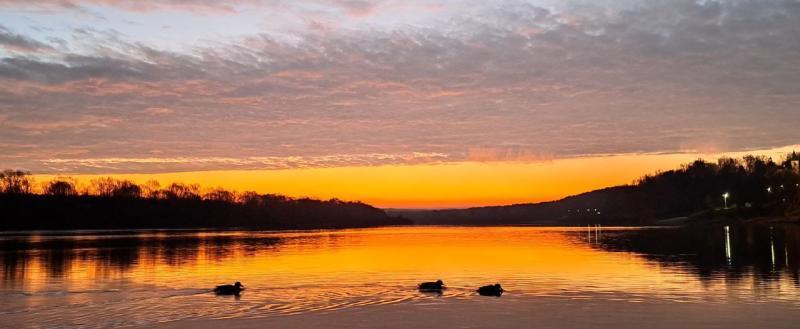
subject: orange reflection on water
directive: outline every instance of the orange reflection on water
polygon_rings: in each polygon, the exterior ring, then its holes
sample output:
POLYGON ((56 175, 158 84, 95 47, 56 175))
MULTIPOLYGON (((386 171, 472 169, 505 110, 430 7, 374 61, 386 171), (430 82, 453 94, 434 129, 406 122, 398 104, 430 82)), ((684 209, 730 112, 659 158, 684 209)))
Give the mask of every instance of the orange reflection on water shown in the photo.
POLYGON ((148 232, 109 235, 23 236, 0 235, 4 279, 0 288, 0 313, 9 315, 8 323, 72 324, 95 323, 97 328, 123 324, 198 318, 259 317, 367 307, 389 304, 451 303, 476 299, 477 286, 499 282, 509 291, 501 298, 510 308, 546 300, 575 306, 576 301, 600 301, 634 303, 683 303, 742 305, 768 302, 799 310, 796 231, 731 233, 729 247, 722 232, 713 228, 708 236, 700 235, 700 246, 712 249, 707 257, 684 257, 678 252, 663 252, 664 261, 660 250, 694 244, 690 241, 679 241, 670 229, 652 230, 635 229, 496 227, 404 227, 310 232, 148 232), (240 280, 248 288, 239 299, 215 296, 210 291, 216 285, 240 280), (440 296, 417 292, 415 287, 420 281, 442 279, 450 287, 440 296), (109 315, 102 323, 90 317, 99 312, 109 315), (637 240, 636 235, 647 232, 656 235, 637 240), (731 262, 726 261, 726 247, 730 248, 731 262))
MULTIPOLYGON (((21 273, 16 266, 13 273, 6 263, 6 283, 25 283, 19 287, 29 292, 43 291, 53 286, 70 291, 91 291, 101 284, 117 281, 134 284, 202 289, 218 283, 236 280, 246 282, 258 294, 263 287, 359 286, 363 284, 412 287, 417 281, 441 278, 454 288, 470 289, 478 284, 501 282, 511 290, 532 294, 557 294, 564 291, 624 291, 628 293, 659 293, 677 291, 687 294, 715 289, 717 285, 702 282, 678 268, 665 268, 632 253, 606 252, 585 243, 585 228, 439 228, 415 227, 297 233, 253 233, 245 232, 219 233, 141 234, 117 238, 97 237, 70 238, 67 245, 58 245, 62 250, 31 250, 21 273), (110 247, 104 247, 107 240, 112 242, 110 247), (121 243, 113 240, 128 240, 121 243)), ((30 243, 41 243, 41 237, 32 237, 30 243)))

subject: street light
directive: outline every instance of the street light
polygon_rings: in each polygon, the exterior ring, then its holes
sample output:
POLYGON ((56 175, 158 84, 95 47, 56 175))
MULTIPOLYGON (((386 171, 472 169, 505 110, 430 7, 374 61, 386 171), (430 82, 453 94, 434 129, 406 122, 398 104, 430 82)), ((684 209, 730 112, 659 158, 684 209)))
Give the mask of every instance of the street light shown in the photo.
POLYGON ((724 202, 724 206, 725 204, 724 208, 727 209, 727 200, 729 197, 729 193, 727 192, 722 195, 724 202))

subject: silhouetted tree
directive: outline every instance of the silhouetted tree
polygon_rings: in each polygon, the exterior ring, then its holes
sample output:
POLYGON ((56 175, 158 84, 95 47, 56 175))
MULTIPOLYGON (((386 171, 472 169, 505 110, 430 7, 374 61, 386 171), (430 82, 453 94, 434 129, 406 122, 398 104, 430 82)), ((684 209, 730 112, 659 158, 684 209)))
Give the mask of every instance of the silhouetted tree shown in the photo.
POLYGON ((104 197, 114 197, 137 198, 141 196, 143 190, 138 185, 131 181, 127 180, 119 180, 107 177, 91 180, 91 189, 96 195, 104 197))
POLYGON ((90 181, 90 188, 91 192, 99 196, 109 197, 112 196, 117 186, 117 180, 110 177, 101 177, 90 181))
POLYGON ((204 195, 203 199, 207 200, 225 202, 229 203, 233 203, 236 201, 236 197, 235 193, 225 190, 221 188, 217 188, 208 192, 204 195))
POLYGON ((149 180, 140 186, 142 190, 142 196, 149 198, 155 199, 162 198, 162 194, 160 189, 161 187, 159 182, 154 180, 149 180))
POLYGON ((250 191, 245 191, 238 196, 237 200, 239 203, 253 207, 263 205, 263 200, 261 195, 256 192, 250 191))
POLYGON ((27 194, 32 192, 33 180, 30 176, 29 172, 18 170, 5 170, 0 173, 0 192, 11 194, 27 194))
POLYGON ((136 184, 130 181, 124 180, 122 181, 116 181, 113 189, 111 195, 113 197, 133 198, 137 198, 141 196, 141 188, 136 184))
POLYGON ((188 185, 180 183, 173 183, 166 188, 163 192, 164 196, 168 199, 191 199, 200 200, 199 185, 194 184, 188 185))
POLYGON ((44 193, 49 195, 60 196, 72 196, 77 195, 77 191, 75 185, 71 180, 67 179, 56 179, 47 183, 44 189, 44 193))

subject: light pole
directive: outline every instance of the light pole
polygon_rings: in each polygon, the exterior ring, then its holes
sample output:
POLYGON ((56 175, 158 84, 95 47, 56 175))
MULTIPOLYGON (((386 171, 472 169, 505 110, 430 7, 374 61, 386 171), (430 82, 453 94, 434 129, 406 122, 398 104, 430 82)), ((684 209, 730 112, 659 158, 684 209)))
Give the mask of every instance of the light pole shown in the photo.
POLYGON ((729 193, 727 192, 722 195, 724 202, 724 209, 727 209, 727 200, 729 197, 729 193))

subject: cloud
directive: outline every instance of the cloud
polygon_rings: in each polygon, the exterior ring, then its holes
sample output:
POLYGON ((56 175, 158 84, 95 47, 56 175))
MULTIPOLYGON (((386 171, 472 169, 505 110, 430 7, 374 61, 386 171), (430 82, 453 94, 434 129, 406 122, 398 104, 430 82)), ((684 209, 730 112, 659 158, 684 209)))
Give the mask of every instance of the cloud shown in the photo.
MULTIPOLYGON (((0 140, 15 146, 13 158, 0 151, 0 162, 35 170, 134 171, 280 167, 294 156, 303 159, 294 163, 297 167, 429 161, 523 161, 604 154, 677 152, 702 148, 741 150, 796 144, 795 112, 800 102, 800 21, 800 8, 792 1, 500 1, 456 1, 416 16, 397 8, 428 8, 436 4, 425 1, 327 1, 271 2, 305 19, 282 30, 272 25, 251 33, 200 40, 183 47, 166 48, 141 35, 75 27, 66 46, 50 52, 22 52, 0 57, 0 118, 4 118, 0 140), (327 22, 338 13, 350 14, 334 28, 310 28, 307 21, 327 22), (97 159, 150 159, 154 153, 165 159, 191 159, 174 166, 163 161, 101 161, 97 159), (118 119, 105 126, 85 123, 86 118, 118 119), (413 158, 403 156, 415 152, 442 156, 413 158), (355 155, 391 155, 380 161, 355 155)), ((156 10, 195 11, 184 7, 216 9, 217 1, 155 1, 139 7, 133 2, 109 1, 105 5, 146 14, 156 10)), ((230 7, 264 5, 254 1, 237 3, 230 7)), ((222 20, 239 18, 237 12, 220 15, 222 20)), ((101 2, 73 2, 76 7, 101 2)))
POLYGON ((288 9, 302 7, 315 7, 320 8, 329 7, 332 11, 341 12, 353 17, 365 17, 373 15, 381 7, 402 7, 404 1, 337 0, 309 0, 297 2, 293 1, 271 0, 242 0, 228 1, 206 0, 151 0, 147 1, 125 0, 41 0, 37 1, 17 0, 0 0, 0 6, 31 9, 75 10, 79 11, 88 6, 102 6, 114 8, 125 11, 144 13, 162 11, 181 11, 202 14, 234 14, 241 11, 245 8, 257 8, 262 9, 279 8, 288 9))
POLYGON ((521 161, 528 162, 535 161, 535 162, 552 160, 554 158, 552 155, 531 153, 531 151, 511 146, 505 146, 501 147, 469 148, 466 160, 470 161, 487 162, 510 161, 521 161))
POLYGON ((0 47, 4 48, 9 51, 24 53, 48 51, 53 51, 52 47, 36 40, 14 33, 0 24, 0 47))
MULTIPOLYGON (((215 13, 235 12, 234 8, 226 2, 210 0, 158 0, 146 1, 124 0, 42 0, 38 1, 16 0, 0 0, 0 6, 25 9, 74 10, 80 11, 84 6, 106 6, 134 12, 148 12, 162 10, 174 10, 198 12, 217 12, 215 13)), ((232 2, 240 4, 257 3, 258 1, 237 0, 232 2)))
POLYGON ((0 126, 3 126, 7 129, 14 129, 22 131, 27 134, 39 135, 58 130, 69 130, 74 131, 78 129, 95 128, 109 128, 123 120, 118 118, 114 118, 91 116, 82 116, 77 118, 62 120, 50 120, 46 121, 42 120, 16 121, 10 120, 6 117, 0 117, 0 126))
POLYGON ((182 157, 168 158, 158 157, 136 158, 66 158, 46 159, 41 161, 42 166, 52 168, 58 171, 73 173, 93 172, 97 169, 110 173, 144 172, 200 170, 211 170, 220 168, 233 169, 250 169, 254 168, 278 170, 282 169, 338 167, 349 166, 375 166, 400 162, 412 164, 437 162, 447 160, 447 155, 438 153, 423 153, 413 152, 401 154, 341 154, 318 156, 260 157, 182 157))
POLYGON ((168 108, 162 107, 150 107, 146 109, 143 112, 152 115, 158 115, 156 116, 162 115, 166 115, 173 114, 174 110, 168 108))

